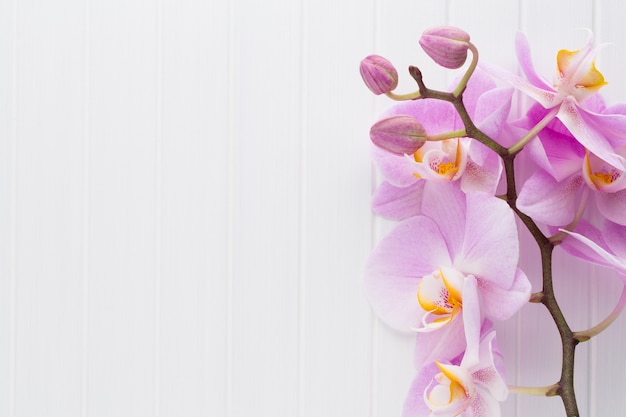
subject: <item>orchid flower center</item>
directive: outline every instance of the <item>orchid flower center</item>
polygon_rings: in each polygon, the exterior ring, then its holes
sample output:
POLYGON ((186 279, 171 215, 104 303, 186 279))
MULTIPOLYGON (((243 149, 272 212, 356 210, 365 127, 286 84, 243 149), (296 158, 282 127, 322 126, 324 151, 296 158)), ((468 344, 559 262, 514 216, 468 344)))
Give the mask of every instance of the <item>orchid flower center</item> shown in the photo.
MULTIPOLYGON (((589 187, 595 190, 610 193, 620 191, 626 188, 626 172, 619 170, 596 156, 586 151, 583 166, 583 176, 589 187)), ((618 154, 626 154, 626 148, 617 149, 618 154)))
POLYGON ((475 393, 475 388, 472 377, 468 370, 460 366, 443 364, 436 362, 437 366, 441 372, 434 377, 434 382, 438 383, 430 389, 430 385, 424 393, 425 400, 431 411, 437 415, 443 415, 458 416, 465 410, 475 393))
POLYGON ((416 177, 439 181, 453 181, 459 178, 464 172, 467 161, 467 149, 460 139, 448 139, 437 142, 428 142, 421 148, 413 154, 413 159, 416 164, 416 177))
POLYGON ((594 94, 603 86, 607 84, 602 74, 596 69, 594 59, 596 50, 591 47, 591 40, 585 47, 579 50, 574 51, 562 50, 557 53, 557 64, 558 70, 554 80, 555 89, 559 92, 563 99, 568 96, 572 96, 580 103, 594 94))
POLYGON ((424 316, 422 321, 423 327, 415 330, 427 332, 436 330, 448 323, 462 310, 462 289, 465 276, 460 272, 451 268, 442 267, 428 275, 421 278, 418 288, 417 298, 421 307, 427 312, 424 316))

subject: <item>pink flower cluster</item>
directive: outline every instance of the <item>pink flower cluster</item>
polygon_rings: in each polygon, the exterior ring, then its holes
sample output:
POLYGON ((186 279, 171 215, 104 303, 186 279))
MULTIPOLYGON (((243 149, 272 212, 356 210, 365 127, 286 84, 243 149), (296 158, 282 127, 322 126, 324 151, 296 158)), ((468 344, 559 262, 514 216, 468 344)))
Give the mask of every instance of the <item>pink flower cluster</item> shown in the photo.
MULTIPOLYGON (((385 94, 402 102, 387 110, 370 130, 373 160, 383 180, 374 193, 371 207, 376 214, 399 222, 373 249, 365 269, 365 285, 368 299, 380 319, 397 330, 416 335, 414 363, 417 372, 405 402, 404 417, 442 416, 491 417, 500 415, 499 402, 508 396, 503 367, 492 323, 513 317, 529 300, 532 286, 519 265, 519 237, 512 205, 538 225, 550 239, 580 259, 611 268, 626 279, 626 104, 606 106, 597 91, 607 83, 594 64, 595 51, 590 40, 580 51, 561 50, 557 56, 557 71, 550 83, 535 73, 526 38, 520 34, 515 47, 524 78, 482 61, 476 68, 477 55, 464 76, 453 83, 450 97, 460 97, 474 126, 498 145, 496 149, 468 134, 468 123, 461 119, 452 101, 420 96, 425 90, 402 96, 396 95, 397 73, 390 61, 372 54, 361 62, 361 73, 366 84, 375 94, 385 94), (501 197, 507 188, 503 172, 503 155, 514 156, 523 151, 536 165, 536 170, 521 186, 515 202, 501 197), (536 103, 515 118, 511 113, 511 101, 515 92, 530 96, 536 103)), ((446 68, 462 68, 469 51, 475 52, 469 36, 458 28, 440 27, 427 30, 419 43, 436 62, 446 68)))

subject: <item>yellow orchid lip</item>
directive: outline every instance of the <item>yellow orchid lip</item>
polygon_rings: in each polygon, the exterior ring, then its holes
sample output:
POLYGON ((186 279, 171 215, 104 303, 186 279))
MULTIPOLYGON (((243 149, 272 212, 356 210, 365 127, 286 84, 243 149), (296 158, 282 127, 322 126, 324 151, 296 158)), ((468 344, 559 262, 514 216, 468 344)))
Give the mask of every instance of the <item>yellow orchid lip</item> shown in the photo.
POLYGON ((604 163, 596 157, 595 157, 586 149, 583 166, 583 177, 587 183, 592 189, 611 193, 622 190, 626 185, 626 177, 624 172, 604 163), (592 165, 592 158, 594 162, 592 165))
POLYGON ((417 296, 420 306, 431 314, 438 315, 444 315, 448 314, 453 315, 462 305, 462 296, 460 290, 456 288, 449 278, 447 279, 442 267, 440 269, 431 275, 423 278, 419 283, 417 296))
POLYGON ((463 174, 467 160, 467 151, 459 138, 443 140, 434 144, 427 143, 424 147, 419 149, 411 155, 411 159, 417 164, 421 166, 419 170, 413 174, 417 178, 424 178, 439 181, 453 181, 459 178, 463 174))
POLYGON ((578 101, 582 101, 599 90, 603 86, 607 84, 603 75, 596 67, 593 59, 595 51, 591 47, 590 43, 584 48, 579 50, 571 51, 563 49, 557 53, 557 61, 558 73, 555 82, 555 86, 562 91, 575 97, 578 101))
MULTIPOLYGON (((441 385, 448 385, 448 402, 443 404, 437 404, 440 405, 447 405, 455 401, 469 396, 468 387, 465 386, 466 382, 463 377, 468 375, 463 375, 463 371, 460 367, 452 365, 447 365, 443 364, 436 360, 435 363, 441 372, 436 378, 441 385)), ((434 398, 430 397, 429 399, 435 404, 434 398)))
POLYGON ((448 366, 444 365, 438 361, 435 361, 435 362, 437 366, 440 370, 451 382, 455 382, 460 385, 462 386, 463 385, 463 381, 454 373, 450 370, 448 366))
POLYGON ((588 63, 589 67, 584 73, 580 74, 578 73, 585 70, 585 67, 581 68, 585 63, 585 51, 581 50, 572 51, 566 50, 560 50, 557 55, 557 64, 561 77, 564 78, 570 75, 575 76, 575 85, 580 88, 598 89, 607 83, 604 78, 603 74, 596 69, 594 61, 588 63))
POLYGON ((426 313, 422 318, 423 327, 413 329, 419 332, 428 332, 436 330, 444 326, 453 320, 462 310, 462 288, 465 277, 462 273, 452 268, 441 267, 430 275, 423 276, 418 285, 417 298, 419 304, 426 313))

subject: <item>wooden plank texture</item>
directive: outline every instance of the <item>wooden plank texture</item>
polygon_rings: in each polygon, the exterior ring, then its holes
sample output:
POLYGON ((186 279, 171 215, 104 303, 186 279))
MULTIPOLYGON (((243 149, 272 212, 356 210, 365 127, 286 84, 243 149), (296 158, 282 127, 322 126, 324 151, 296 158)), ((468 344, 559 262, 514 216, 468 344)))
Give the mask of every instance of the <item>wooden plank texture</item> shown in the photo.
MULTIPOLYGON (((371 52, 389 57, 400 73, 400 93, 416 89, 406 70, 409 65, 419 65, 429 86, 444 90, 459 71, 443 71, 422 52, 417 41, 425 28, 446 23, 467 29, 484 59, 517 72, 513 41, 519 29, 527 32, 537 72, 551 79, 558 49, 578 49, 587 38, 582 26, 594 29, 596 44, 613 43, 601 51, 596 63, 610 84, 602 90, 609 103, 626 101, 624 5, 616 0, 517 0, 504 3, 496 0, 345 1, 158 0, 60 1, 7 0, 0 3, 0 416, 119 416, 294 416, 298 417, 399 416, 413 374, 413 337, 394 333, 374 316, 363 295, 362 273, 369 251, 394 225, 373 216, 368 205, 372 189, 380 180, 370 161, 369 126, 393 101, 371 95, 359 78, 358 63, 371 52)), ((560 342, 544 307, 528 304, 517 317, 497 325, 510 385, 547 385, 556 381, 560 368, 560 342)), ((623 347, 623 316, 607 332, 578 348, 576 380, 582 417, 621 416, 626 407, 623 347)), ((556 250, 557 294, 565 314, 575 330, 594 325, 610 312, 622 287, 613 273, 575 261, 556 250)), ((560 399, 510 396, 503 406, 503 415, 514 417, 563 415, 560 399)), ((537 249, 524 232, 521 262, 536 290, 541 285, 537 249)))

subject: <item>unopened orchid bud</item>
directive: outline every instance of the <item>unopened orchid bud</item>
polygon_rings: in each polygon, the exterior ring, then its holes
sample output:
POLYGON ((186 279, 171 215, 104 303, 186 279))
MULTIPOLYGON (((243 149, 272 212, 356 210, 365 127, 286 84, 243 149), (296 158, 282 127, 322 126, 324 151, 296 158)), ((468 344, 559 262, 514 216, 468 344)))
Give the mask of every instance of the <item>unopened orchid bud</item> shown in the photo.
POLYGON ((368 88, 376 95, 384 94, 390 92, 396 88, 398 83, 398 74, 394 66, 387 59, 377 55, 370 55, 362 60, 360 64, 360 72, 363 80, 368 88))
POLYGON ((453 69, 461 67, 465 62, 467 58, 467 51, 469 47, 470 36, 464 31, 458 28, 449 26, 438 26, 425 31, 419 41, 422 48, 436 63, 446 68, 453 69))
POLYGON ((406 154, 412 154, 422 147, 427 139, 427 136, 424 128, 415 117, 405 115, 398 115, 381 120, 372 126, 370 130, 370 137, 373 143, 379 147, 393 153, 401 155, 406 154))

